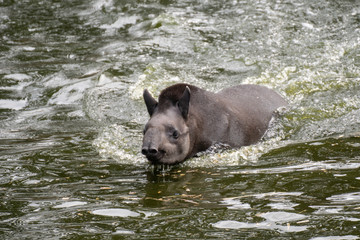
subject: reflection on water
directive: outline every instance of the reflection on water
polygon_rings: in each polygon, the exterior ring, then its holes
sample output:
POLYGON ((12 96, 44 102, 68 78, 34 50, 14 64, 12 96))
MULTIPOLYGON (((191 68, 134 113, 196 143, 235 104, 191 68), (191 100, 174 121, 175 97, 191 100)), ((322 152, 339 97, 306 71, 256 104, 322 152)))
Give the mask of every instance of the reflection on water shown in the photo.
POLYGON ((111 238, 148 239, 243 239, 359 239, 360 205, 360 157, 360 99, 359 42, 360 4, 355 1, 238 1, 120 1, 116 0, 68 1, 0 1, 0 199, 0 239, 107 239, 111 238), (266 85, 282 94, 290 103, 288 108, 279 110, 263 140, 257 144, 239 149, 224 149, 217 146, 179 166, 152 168, 139 152, 143 126, 148 117, 142 99, 142 92, 145 87, 155 96, 164 88, 176 82, 187 82, 212 91, 242 83, 266 85))
POLYGON ((126 209, 114 209, 110 208, 112 209, 104 209, 94 210, 92 213, 96 215, 106 216, 119 217, 138 217, 140 214, 136 212, 131 211, 126 209))

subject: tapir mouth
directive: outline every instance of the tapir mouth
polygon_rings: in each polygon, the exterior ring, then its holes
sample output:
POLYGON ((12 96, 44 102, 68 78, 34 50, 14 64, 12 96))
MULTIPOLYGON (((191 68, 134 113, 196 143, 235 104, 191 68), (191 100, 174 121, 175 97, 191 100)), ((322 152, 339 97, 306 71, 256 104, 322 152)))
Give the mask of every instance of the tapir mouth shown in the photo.
POLYGON ((160 150, 161 151, 159 151, 155 154, 153 154, 149 153, 145 155, 148 160, 150 161, 150 163, 155 165, 158 164, 162 164, 161 161, 162 157, 163 158, 165 154, 165 152, 160 150))

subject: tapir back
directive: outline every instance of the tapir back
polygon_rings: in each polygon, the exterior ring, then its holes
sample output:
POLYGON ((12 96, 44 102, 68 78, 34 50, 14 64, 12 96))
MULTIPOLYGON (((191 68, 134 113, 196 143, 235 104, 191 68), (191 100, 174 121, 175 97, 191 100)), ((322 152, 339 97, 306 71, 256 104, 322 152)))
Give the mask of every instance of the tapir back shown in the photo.
POLYGON ((192 125, 201 126, 201 132, 197 126, 193 131, 197 134, 196 138, 197 140, 196 145, 201 151, 216 143, 222 143, 227 144, 233 147, 239 147, 249 145, 259 141, 267 129, 271 118, 275 110, 280 107, 287 105, 286 101, 278 94, 272 90, 262 86, 254 85, 240 85, 233 87, 224 89, 217 93, 201 90, 192 95, 190 111, 193 121, 192 125))
MULTIPOLYGON (((244 84, 225 89, 216 94, 224 101, 227 108, 231 108, 234 115, 238 120, 233 123, 242 125, 241 133, 244 134, 244 140, 243 145, 248 145, 257 142, 264 134, 267 129, 274 112, 281 106, 286 106, 287 102, 276 92, 266 87, 257 85, 244 84)), ((238 146, 239 143, 233 142, 233 146, 238 146)))

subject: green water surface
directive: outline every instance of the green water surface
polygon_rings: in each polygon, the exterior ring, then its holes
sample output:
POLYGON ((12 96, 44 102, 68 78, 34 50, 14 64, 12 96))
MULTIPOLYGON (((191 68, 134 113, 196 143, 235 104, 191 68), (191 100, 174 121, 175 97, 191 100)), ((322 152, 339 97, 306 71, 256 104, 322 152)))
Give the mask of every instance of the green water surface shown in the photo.
POLYGON ((360 239, 360 2, 354 0, 284 1, 267 0, 247 1, 188 0, 132 1, 116 0, 68 1, 0 0, 0 239, 308 239, 319 240, 360 239), (234 150, 213 149, 176 167, 151 167, 140 153, 143 126, 148 118, 141 93, 145 87, 156 96, 161 89, 178 82, 187 82, 212 91, 243 83, 260 84, 274 89, 287 99, 290 107, 280 110, 260 143, 234 150))

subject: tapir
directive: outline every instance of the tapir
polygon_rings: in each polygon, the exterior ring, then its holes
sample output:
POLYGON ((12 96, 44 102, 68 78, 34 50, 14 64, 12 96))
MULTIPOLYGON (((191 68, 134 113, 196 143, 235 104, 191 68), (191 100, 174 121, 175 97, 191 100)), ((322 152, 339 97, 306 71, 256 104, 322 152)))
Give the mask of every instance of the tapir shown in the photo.
POLYGON ((204 151, 215 144, 223 144, 231 147, 236 148, 253 144, 259 141, 264 134, 268 127, 273 114, 279 107, 287 105, 287 102, 278 93, 264 86, 248 84, 244 84, 226 88, 216 93, 205 90, 189 84, 180 83, 171 86, 162 90, 159 96, 158 101, 154 99, 148 90, 144 89, 143 96, 147 110, 150 116, 149 120, 146 124, 144 130, 143 142, 141 151, 152 164, 156 165, 160 164, 169 165, 180 163, 202 151, 204 151))

